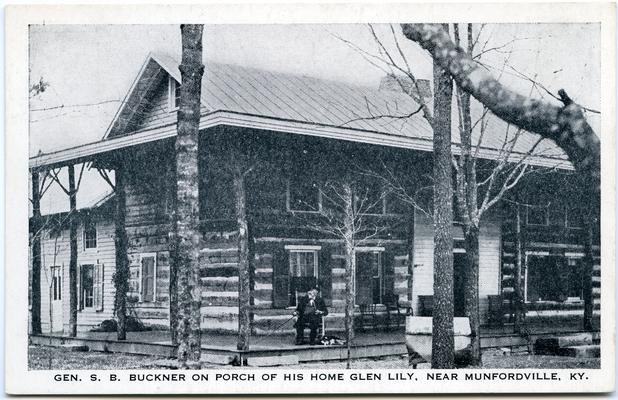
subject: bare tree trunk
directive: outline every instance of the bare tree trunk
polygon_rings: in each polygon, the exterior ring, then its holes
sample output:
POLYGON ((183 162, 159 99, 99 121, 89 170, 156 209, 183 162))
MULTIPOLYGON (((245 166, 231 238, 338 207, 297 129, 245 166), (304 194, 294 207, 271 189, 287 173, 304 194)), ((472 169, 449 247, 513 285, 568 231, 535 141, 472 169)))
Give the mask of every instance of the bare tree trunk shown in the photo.
POLYGON ((585 237, 584 250, 585 252, 583 261, 584 265, 584 275, 583 296, 584 304, 583 325, 583 329, 587 331, 593 330, 593 308, 594 310, 593 293, 592 279, 594 268, 594 260, 593 247, 595 218, 592 212, 589 212, 584 221, 585 237))
POLYGON ((126 329, 127 309, 126 305, 128 289, 129 275, 129 265, 127 253, 127 237, 125 227, 126 205, 126 194, 124 184, 123 168, 117 168, 115 171, 115 190, 116 204, 115 227, 115 250, 116 270, 113 277, 115 289, 115 309, 118 320, 117 340, 126 340, 126 329))
POLYGON ((69 193, 70 208, 69 212, 70 230, 70 250, 69 273, 69 287, 70 291, 69 300, 69 336, 76 337, 77 333, 77 304, 78 300, 77 285, 77 255, 78 251, 77 244, 77 229, 76 206, 76 192, 74 165, 68 165, 69 193))
POLYGON ((514 287, 515 289, 515 299, 514 312, 515 316, 514 329, 516 333, 523 334, 527 334, 525 326, 525 303, 522 282, 524 270, 524 262, 525 256, 524 252, 523 235, 521 223, 521 207, 518 203, 516 213, 516 254, 515 277, 514 287))
POLYGON ((482 364, 481 353, 480 320, 479 305, 479 228, 473 225, 465 228, 466 267, 463 272, 464 302, 464 310, 465 316, 469 318, 471 330, 471 353, 470 364, 474 366, 479 366, 482 364))
POLYGON ((248 227, 246 211, 246 197, 244 177, 243 172, 239 170, 234 174, 233 181, 236 204, 236 213, 239 235, 238 233, 239 275, 239 308, 238 333, 237 350, 248 350, 251 332, 250 317, 251 306, 250 301, 250 263, 249 256, 248 227))
MULTIPOLYGON (((36 335, 42 333, 41 324, 41 234, 42 236, 41 227, 40 196, 40 188, 39 171, 32 172, 32 193, 33 215, 32 219, 33 223, 32 230, 34 233, 32 240, 32 270, 31 293, 31 333, 36 335)), ((50 320, 50 332, 51 330, 51 318, 50 320)), ((51 301, 50 308, 51 310, 51 301)))
POLYGON ((200 329, 201 287, 199 277, 199 250, 201 235, 199 230, 198 159, 198 142, 200 113, 201 81, 204 69, 202 62, 202 25, 181 25, 182 47, 182 62, 179 68, 182 79, 178 117, 176 147, 177 193, 175 229, 176 247, 175 256, 179 307, 178 312, 178 341, 177 358, 183 368, 187 368, 187 362, 199 362, 201 355, 201 333, 200 329))
POLYGON ((352 188, 350 183, 347 182, 342 185, 344 207, 345 263, 345 288, 346 292, 345 305, 345 320, 346 342, 347 355, 346 364, 347 369, 351 369, 351 347, 354 336, 354 305, 355 301, 354 280, 354 274, 356 261, 355 257, 354 234, 354 220, 353 197, 352 188))
POLYGON ((454 312, 453 295, 453 283, 452 196, 451 135, 451 117, 452 83, 450 76, 434 61, 434 86, 435 90, 434 113, 434 164, 433 168, 434 182, 434 283, 433 287, 434 293, 432 338, 432 368, 443 369, 453 368, 454 362, 454 342, 453 319, 454 312))

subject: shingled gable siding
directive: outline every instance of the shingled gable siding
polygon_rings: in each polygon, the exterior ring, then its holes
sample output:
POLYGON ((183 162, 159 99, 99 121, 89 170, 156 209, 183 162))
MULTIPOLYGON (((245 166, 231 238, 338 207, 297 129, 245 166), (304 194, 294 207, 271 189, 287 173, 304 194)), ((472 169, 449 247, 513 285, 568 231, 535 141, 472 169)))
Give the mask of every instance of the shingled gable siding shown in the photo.
MULTIPOLYGON (((479 241, 480 245, 479 258, 479 290, 481 323, 487 322, 488 296, 500 294, 500 259, 501 231, 500 224, 495 218, 487 218, 481 226, 479 241)), ((414 237, 414 282, 413 291, 414 295, 413 304, 415 313, 419 313, 419 305, 418 296, 433 294, 433 224, 431 220, 421 213, 417 212, 414 237)), ((463 234, 460 227, 453 227, 454 240, 463 239, 463 234)))
MULTIPOLYGON (((78 269, 83 265, 102 265, 103 271, 103 303, 102 307, 85 308, 78 311, 78 331, 88 330, 104 321, 103 320, 113 318, 114 296, 114 289, 112 279, 115 269, 114 224, 108 219, 103 221, 96 221, 97 233, 97 247, 85 250, 83 243, 83 223, 80 222, 78 229, 78 269)), ((44 229, 42 239, 42 271, 41 276, 42 332, 50 332, 50 290, 52 277, 50 267, 59 266, 62 272, 62 303, 63 329, 67 333, 69 320, 69 260, 70 256, 69 245, 69 234, 66 228, 57 239, 50 237, 50 231, 44 229)))

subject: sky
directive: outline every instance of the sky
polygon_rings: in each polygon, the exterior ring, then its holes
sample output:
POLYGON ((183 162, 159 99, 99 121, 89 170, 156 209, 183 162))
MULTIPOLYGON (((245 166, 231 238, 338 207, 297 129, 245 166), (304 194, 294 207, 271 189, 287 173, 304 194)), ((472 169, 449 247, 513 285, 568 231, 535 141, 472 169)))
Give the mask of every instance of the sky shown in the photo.
MULTIPOLYGON (((30 155, 53 151, 95 141, 102 138, 113 117, 149 52, 162 52, 180 58, 181 48, 179 25, 32 25, 30 29, 30 84, 42 79, 50 85, 45 92, 30 100, 30 155)), ((378 54, 378 47, 366 24, 279 24, 275 25, 206 25, 203 34, 204 59, 341 81, 356 85, 376 87, 385 72, 368 61, 357 48, 374 55, 378 54)), ((521 93, 554 101, 541 87, 531 91, 531 83, 519 74, 533 78, 554 95, 562 88, 578 103, 592 109, 600 109, 600 26, 596 24, 491 24, 484 26, 476 48, 494 49, 483 54, 482 60, 497 76, 502 69, 501 81, 521 93), (507 68, 503 69, 505 57, 509 57, 507 68)), ((391 54, 396 54, 395 36, 417 78, 432 79, 432 63, 428 54, 401 35, 399 26, 375 25, 375 31, 391 54)), ((103 188, 90 171, 85 178, 86 193, 81 194, 81 201, 87 202, 103 188)), ((41 204, 44 210, 62 196, 57 188, 52 188, 41 204)), ((600 126, 600 116, 588 113, 591 125, 597 130, 600 126)))

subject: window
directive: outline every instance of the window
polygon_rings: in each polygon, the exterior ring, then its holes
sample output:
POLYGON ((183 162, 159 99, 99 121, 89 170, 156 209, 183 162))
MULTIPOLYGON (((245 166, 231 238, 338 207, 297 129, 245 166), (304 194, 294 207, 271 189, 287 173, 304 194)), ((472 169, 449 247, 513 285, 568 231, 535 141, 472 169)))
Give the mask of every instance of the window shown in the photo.
POLYGON ((527 225, 548 225, 548 208, 544 206, 527 206, 527 225))
POLYGON ((583 276, 582 259, 577 257, 568 257, 548 254, 544 255, 536 254, 527 256, 526 287, 526 301, 530 302, 543 301, 562 301, 582 298, 583 284, 583 276))
POLYGON ((81 265, 81 274, 80 278, 81 284, 80 298, 81 308, 90 308, 94 307, 94 265, 81 265))
POLYGON ((310 178, 306 178, 301 175, 289 180, 288 185, 287 207, 288 211, 317 212, 321 211, 322 204, 321 199, 321 195, 318 183, 310 178))
POLYGON ((384 193, 380 184, 374 181, 374 182, 369 181, 367 182, 360 183, 355 186, 354 195, 355 206, 359 213, 366 214, 384 214, 385 208, 385 198, 384 193))
POLYGON ((567 218, 567 226, 570 228, 583 228, 583 210, 582 210, 578 208, 570 208, 568 209, 567 218))
POLYGON ((80 309, 86 309, 93 308, 97 311, 103 310, 103 298, 104 294, 103 289, 104 275, 104 268, 102 264, 90 264, 86 265, 81 265, 79 269, 78 280, 78 300, 80 309))
POLYGON ((142 253, 140 254, 133 254, 129 255, 130 260, 129 273, 129 296, 132 302, 155 302, 157 293, 156 287, 157 269, 157 257, 156 253, 142 253))
POLYGON ((356 304, 381 304, 383 301, 384 288, 383 282, 382 249, 357 249, 356 256, 356 267, 354 285, 355 283, 356 304))
POLYGON ((57 266, 50 267, 51 270, 52 282, 51 281, 52 286, 51 290, 52 300, 55 301, 62 299, 62 274, 61 267, 57 266))
POLYGON ((560 227, 564 227, 566 222, 565 208, 562 206, 554 204, 550 204, 548 208, 548 215, 549 225, 554 226, 560 227))
POLYGON ((157 273, 156 268, 156 261, 157 259, 155 254, 142 254, 141 258, 142 274, 142 295, 141 297, 143 302, 150 302, 155 301, 156 289, 156 277, 157 273))
POLYGON ((49 239, 62 239, 62 230, 61 228, 53 227, 55 228, 51 228, 49 232, 49 239))
POLYGON ((92 222, 86 222, 84 229, 84 249, 93 249, 97 247, 97 235, 96 224, 92 222))
POLYGON ((290 306, 296 306, 298 298, 306 293, 310 289, 316 286, 318 275, 318 252, 319 246, 315 247, 308 246, 304 248, 289 248, 290 282, 290 306))
POLYGON ((169 103, 170 111, 174 111, 174 110, 178 109, 180 101, 180 90, 181 84, 177 82, 173 77, 169 77, 169 103))

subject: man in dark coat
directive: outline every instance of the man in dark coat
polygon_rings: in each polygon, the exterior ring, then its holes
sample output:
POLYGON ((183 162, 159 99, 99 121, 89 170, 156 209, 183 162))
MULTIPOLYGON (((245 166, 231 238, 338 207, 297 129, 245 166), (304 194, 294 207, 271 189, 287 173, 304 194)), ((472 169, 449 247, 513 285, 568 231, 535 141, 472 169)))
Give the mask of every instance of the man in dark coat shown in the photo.
POLYGON ((293 315, 297 317, 295 325, 297 333, 296 336, 296 344, 298 345, 303 343, 305 326, 310 328, 310 345, 314 345, 317 334, 317 330, 322 321, 322 317, 328 315, 328 311, 322 298, 318 296, 318 290, 315 288, 308 291, 306 296, 300 298, 296 310, 293 315))

